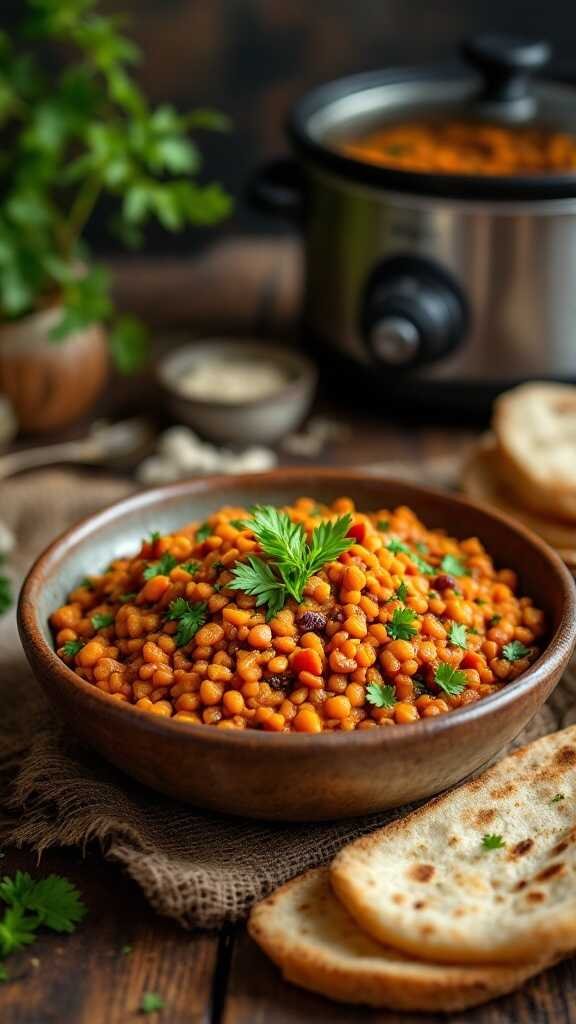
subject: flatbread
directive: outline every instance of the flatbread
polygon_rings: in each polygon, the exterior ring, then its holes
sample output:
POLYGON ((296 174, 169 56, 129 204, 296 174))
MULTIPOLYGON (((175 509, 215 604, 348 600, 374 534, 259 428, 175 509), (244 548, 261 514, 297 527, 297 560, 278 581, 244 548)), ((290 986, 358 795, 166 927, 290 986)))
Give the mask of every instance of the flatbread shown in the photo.
POLYGON ((576 947, 576 725, 547 736, 515 752, 476 779, 344 849, 332 864, 331 879, 336 893, 363 930, 378 940, 429 960, 458 963, 496 963, 528 961, 561 954, 576 947), (505 848, 484 849, 483 836, 501 836, 505 848))
POLYGON ((547 382, 529 382, 502 394, 494 404, 492 425, 505 466, 508 480, 520 503, 539 514, 561 518, 576 523, 576 387, 567 384, 547 382))
POLYGON ((547 965, 449 966, 420 961, 375 942, 361 931, 335 897, 329 885, 328 869, 317 869, 308 872, 285 885, 253 909, 248 926, 252 937, 281 969, 287 980, 338 1001, 364 1004, 398 1010, 447 1011, 462 1010, 513 990, 547 965))

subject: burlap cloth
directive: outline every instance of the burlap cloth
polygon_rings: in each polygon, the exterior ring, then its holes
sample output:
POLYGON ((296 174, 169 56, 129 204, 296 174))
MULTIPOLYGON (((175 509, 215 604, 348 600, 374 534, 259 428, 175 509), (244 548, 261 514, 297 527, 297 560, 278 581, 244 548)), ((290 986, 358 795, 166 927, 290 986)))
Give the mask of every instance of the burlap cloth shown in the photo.
MULTIPOLYGON (((83 845, 98 840, 104 856, 119 863, 140 886, 153 908, 186 926, 214 927, 242 917, 253 903, 299 871, 326 862, 347 842, 389 820, 391 814, 333 824, 269 825, 204 814, 162 797, 130 781, 91 752, 80 748, 51 712, 22 655, 12 612, 0 620, 0 844, 23 844, 40 851, 51 845, 83 845)), ((17 582, 46 543, 74 520, 126 494, 129 484, 59 472, 44 472, 0 484, 0 515, 15 532, 19 543, 12 563, 17 582)), ((576 673, 573 669, 519 741, 526 741, 576 721, 576 673)))

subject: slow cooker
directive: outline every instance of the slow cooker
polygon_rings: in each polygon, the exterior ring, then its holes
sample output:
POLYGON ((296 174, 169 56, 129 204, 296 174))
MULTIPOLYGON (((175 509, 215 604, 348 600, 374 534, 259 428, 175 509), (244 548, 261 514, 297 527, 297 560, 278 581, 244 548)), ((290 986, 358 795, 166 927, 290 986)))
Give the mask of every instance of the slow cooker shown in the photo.
POLYGON ((461 58, 443 66, 392 69, 358 74, 317 87, 298 102, 289 117, 288 133, 295 156, 271 163, 257 177, 256 192, 261 204, 298 220, 304 236, 306 265, 303 323, 307 337, 379 383, 393 375, 395 394, 437 398, 442 389, 463 405, 480 397, 487 400, 506 386, 531 378, 575 379, 576 375, 576 165, 540 172, 477 173, 384 166, 353 156, 347 143, 378 128, 420 119, 440 125, 449 119, 481 125, 490 123, 518 130, 533 126, 544 131, 576 134, 576 88, 544 74, 551 52, 548 43, 484 34, 465 43, 461 58))

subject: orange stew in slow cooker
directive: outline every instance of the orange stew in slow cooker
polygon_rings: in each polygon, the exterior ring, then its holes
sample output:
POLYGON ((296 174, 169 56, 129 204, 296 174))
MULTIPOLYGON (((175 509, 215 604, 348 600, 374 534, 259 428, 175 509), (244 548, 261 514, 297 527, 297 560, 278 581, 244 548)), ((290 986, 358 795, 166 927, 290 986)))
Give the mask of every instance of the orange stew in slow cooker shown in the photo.
POLYGON ((189 726, 312 733, 397 727, 441 715, 494 694, 526 671, 542 650, 546 626, 543 612, 519 590, 515 571, 495 567, 480 538, 456 539, 426 527, 408 507, 364 513, 344 496, 328 506, 303 497, 289 507, 221 508, 205 521, 145 538, 136 553, 114 558, 106 570, 91 573, 50 616, 56 649, 62 660, 89 684, 144 713, 167 717, 189 726))
POLYGON ((441 122, 413 121, 386 127, 340 145, 341 152, 361 162, 414 172, 447 174, 507 175, 570 171, 576 169, 576 138, 564 133, 533 127, 511 127, 495 124, 457 121, 441 122))

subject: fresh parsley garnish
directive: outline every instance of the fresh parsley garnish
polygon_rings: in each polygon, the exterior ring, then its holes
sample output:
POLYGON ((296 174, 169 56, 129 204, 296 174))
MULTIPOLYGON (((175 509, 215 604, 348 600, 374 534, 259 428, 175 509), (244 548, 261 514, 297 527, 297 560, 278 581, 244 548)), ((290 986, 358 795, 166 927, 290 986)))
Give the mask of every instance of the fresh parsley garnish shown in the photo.
POLYGON ((94 590, 94 585, 92 581, 89 577, 84 577, 80 583, 80 587, 90 590, 94 590))
POLYGON ((66 642, 61 649, 64 656, 72 658, 77 655, 84 645, 83 641, 79 639, 71 640, 66 642))
POLYGON ((94 629, 99 630, 107 627, 113 624, 115 619, 113 614, 97 613, 91 617, 91 622, 94 629))
POLYGON ((379 531, 386 532, 390 529, 390 520, 377 520, 377 528, 379 531))
POLYGON ((189 561, 191 562, 182 563, 178 566, 183 570, 193 576, 199 571, 200 567, 200 563, 193 561, 189 561))
POLYGON ((175 637, 176 647, 182 647, 187 645, 206 620, 207 614, 207 606, 205 602, 193 604, 180 597, 170 603, 166 619, 178 622, 178 628, 175 637))
POLYGON ((304 587, 309 578, 327 563, 335 560, 354 543, 354 538, 346 536, 351 524, 351 517, 348 513, 334 521, 322 521, 314 529, 309 543, 301 523, 294 523, 286 513, 271 506, 257 506, 252 511, 252 518, 245 522, 245 527, 252 532, 264 554, 270 558, 268 562, 257 556, 249 556, 245 562, 237 563, 232 571, 233 578, 227 585, 228 589, 242 591, 256 598, 256 606, 268 605, 267 615, 270 619, 282 608, 290 595, 299 603, 303 600, 304 587))
POLYGON ((407 554, 417 567, 419 571, 425 575, 435 575, 436 571, 433 567, 426 562, 406 544, 397 538, 390 538, 386 548, 394 554, 403 553, 407 554))
POLYGON ((456 696, 463 692, 466 686, 466 676, 463 671, 453 668, 445 662, 438 664, 435 673, 434 680, 441 689, 447 694, 451 696, 456 696))
POLYGON ((168 576, 171 571, 177 564, 177 560, 173 555, 168 552, 165 552, 158 561, 147 566, 143 573, 144 579, 149 580, 159 575, 164 575, 168 576))
POLYGON ((154 544, 160 539, 161 535, 162 534, 158 531, 152 531, 149 538, 149 543, 153 545, 154 544))
POLYGON ((366 701, 378 708, 384 708, 391 709, 395 706, 396 700, 395 688, 391 685, 387 685, 380 683, 370 683, 366 689, 366 701))
POLYGON ((118 598, 119 602, 123 604, 127 603, 137 597, 137 593, 135 590, 134 592, 130 592, 122 594, 118 598))
POLYGON ((207 521, 197 529, 195 537, 197 543, 201 543, 205 541, 212 533, 212 529, 209 523, 207 521))
POLYGON ((73 932, 87 911, 76 888, 66 879, 57 875, 51 875, 35 882, 28 873, 18 871, 13 877, 5 876, 0 883, 0 901, 7 906, 0 920, 0 957, 5 957, 33 943, 39 928, 44 927, 60 933, 73 932))
POLYGON ((246 528, 243 519, 232 519, 228 521, 236 530, 242 531, 246 528))
POLYGON ((394 592, 394 596, 400 601, 404 602, 408 594, 408 588, 406 584, 402 581, 399 585, 394 592))
POLYGON ((391 621, 386 624, 387 633, 390 638, 394 640, 409 640, 415 635, 417 631, 416 627, 412 624, 417 617, 415 612, 410 608, 395 608, 391 621))
POLYGON ((481 841, 481 845, 484 850, 493 850, 505 848, 506 844, 502 836, 494 834, 485 834, 481 841))
POLYGON ((559 793, 554 796, 550 802, 552 804, 558 803, 565 799, 565 795, 563 793, 559 793))
POLYGON ((440 569, 445 573, 457 577, 468 575, 470 575, 470 571, 461 559, 451 554, 446 554, 443 558, 440 564, 440 569))
POLYGON ((501 620, 502 616, 498 614, 494 614, 487 622, 488 629, 497 625, 501 620))
POLYGON ((152 992, 145 992, 142 997, 139 1009, 141 1013, 150 1014, 162 1010, 165 1006, 165 1000, 159 994, 152 992))
POLYGON ((453 644, 463 649, 467 649, 467 631, 465 625, 453 622, 450 627, 448 633, 449 641, 453 644))
POLYGON ((519 641, 515 640, 503 646, 502 652, 504 659, 510 662, 514 662, 522 659, 530 655, 531 650, 519 641))
POLYGON ((424 555, 428 554, 429 550, 428 545, 423 542, 417 542, 415 545, 416 550, 420 555, 424 555))

